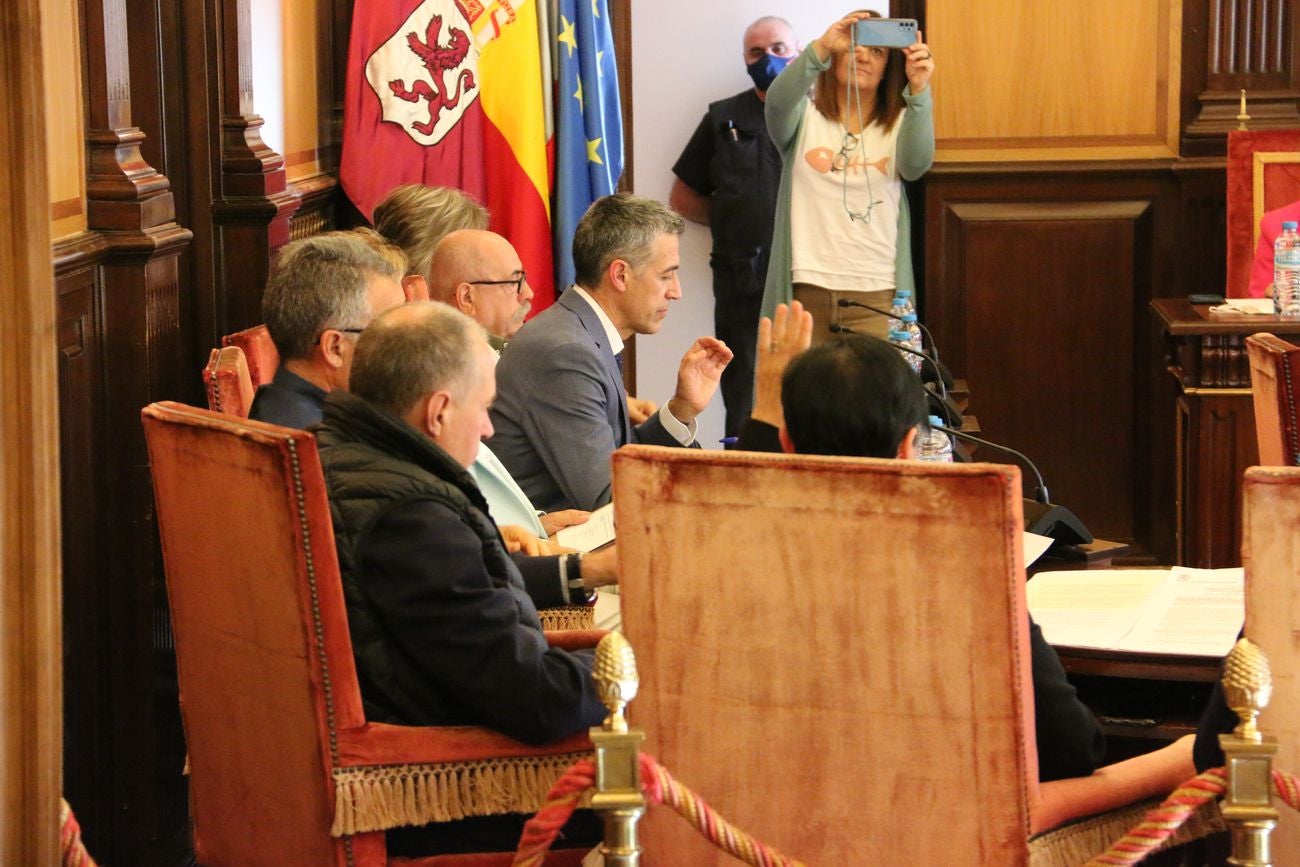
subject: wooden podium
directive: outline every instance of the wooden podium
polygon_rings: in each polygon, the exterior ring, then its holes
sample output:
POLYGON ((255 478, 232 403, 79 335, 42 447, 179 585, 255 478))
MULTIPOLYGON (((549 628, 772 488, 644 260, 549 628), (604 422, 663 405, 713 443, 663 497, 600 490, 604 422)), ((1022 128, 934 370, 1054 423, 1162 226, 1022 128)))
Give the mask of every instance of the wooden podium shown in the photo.
POLYGON ((1178 565, 1212 568, 1240 565, 1241 492, 1244 469, 1258 463, 1249 364, 1244 344, 1245 336, 1264 331, 1281 335, 1300 335, 1300 320, 1284 320, 1279 317, 1236 314, 1211 314, 1208 306, 1190 304, 1183 298, 1162 298, 1150 303, 1166 340, 1168 370, 1178 383, 1174 451, 1176 463, 1176 545, 1178 565))

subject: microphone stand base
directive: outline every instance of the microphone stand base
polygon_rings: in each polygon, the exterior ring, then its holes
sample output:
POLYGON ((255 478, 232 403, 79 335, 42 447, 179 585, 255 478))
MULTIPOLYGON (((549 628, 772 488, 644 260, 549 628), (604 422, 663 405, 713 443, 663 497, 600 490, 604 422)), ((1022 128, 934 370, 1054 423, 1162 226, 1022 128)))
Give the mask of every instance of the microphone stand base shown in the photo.
POLYGON ((1088 544, 1094 541, 1093 535, 1071 511, 1060 505, 1038 503, 1036 500, 1024 499, 1023 511, 1026 531, 1054 539, 1057 542, 1068 544, 1088 544))

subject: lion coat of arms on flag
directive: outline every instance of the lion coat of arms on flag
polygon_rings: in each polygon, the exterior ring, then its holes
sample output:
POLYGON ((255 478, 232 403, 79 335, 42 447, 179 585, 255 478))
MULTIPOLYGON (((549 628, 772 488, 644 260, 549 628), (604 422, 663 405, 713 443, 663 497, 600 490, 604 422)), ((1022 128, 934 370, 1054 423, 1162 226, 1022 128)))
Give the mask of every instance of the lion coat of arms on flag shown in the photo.
POLYGON ((381 103, 383 121, 398 124, 417 144, 436 145, 459 121, 478 94, 477 69, 478 47, 471 35, 472 29, 459 4, 450 0, 427 0, 417 7, 390 38, 378 47, 366 62, 365 77, 381 103))

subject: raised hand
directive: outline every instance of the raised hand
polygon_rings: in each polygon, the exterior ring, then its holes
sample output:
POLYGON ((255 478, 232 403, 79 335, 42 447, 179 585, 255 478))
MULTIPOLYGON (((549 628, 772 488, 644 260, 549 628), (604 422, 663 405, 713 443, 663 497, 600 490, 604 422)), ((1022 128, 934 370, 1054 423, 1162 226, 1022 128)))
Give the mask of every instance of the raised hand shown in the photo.
POLYGON ((718 387, 722 372, 734 355, 724 342, 713 337, 700 337, 683 357, 679 367, 676 391, 669 403, 669 412, 684 424, 689 424, 708 404, 718 387))
POLYGON ((853 45, 853 25, 859 20, 871 17, 867 12, 854 12, 833 23, 822 36, 813 41, 813 47, 819 59, 824 62, 832 55, 842 53, 851 49, 853 45))
POLYGON ((906 58, 905 72, 908 79, 910 92, 914 95, 918 94, 926 88, 935 67, 933 55, 928 47, 922 40, 923 35, 918 29, 916 42, 906 48, 902 49, 906 58))
POLYGON ((781 399, 781 383, 786 368, 792 359, 810 347, 813 327, 812 314, 805 310, 799 301, 793 301, 789 307, 778 303, 772 320, 764 316, 759 324, 756 360, 755 395, 752 418, 780 428, 783 424, 783 413, 781 399))

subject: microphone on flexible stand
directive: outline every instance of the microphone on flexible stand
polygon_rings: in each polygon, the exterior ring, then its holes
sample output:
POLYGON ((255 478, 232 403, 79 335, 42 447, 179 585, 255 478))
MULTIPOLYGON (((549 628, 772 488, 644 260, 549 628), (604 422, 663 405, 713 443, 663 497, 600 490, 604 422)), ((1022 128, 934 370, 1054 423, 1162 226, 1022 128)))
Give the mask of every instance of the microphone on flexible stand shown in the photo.
MULTIPOLYGON (((953 375, 939 358, 939 344, 935 343, 935 335, 931 334, 929 329, 918 321, 917 327, 930 343, 930 352, 927 352, 926 357, 932 357, 935 364, 935 371, 944 385, 944 395, 948 394, 948 388, 953 382, 953 375)), ((842 298, 836 303, 843 307, 858 307, 889 318, 895 318, 892 311, 888 311, 882 307, 874 307, 870 304, 865 304, 846 298, 842 298)), ((855 330, 848 333, 854 334, 855 330)))
MULTIPOLYGON (((930 364, 936 373, 939 394, 932 390, 930 383, 923 383, 923 388, 937 411, 932 413, 941 417, 950 425, 960 428, 962 424, 962 416, 960 408, 949 398, 944 382, 943 373, 937 361, 928 354, 909 347, 891 343, 892 346, 902 352, 919 357, 930 364)), ((828 330, 832 333, 857 334, 863 333, 849 327, 833 323, 828 325, 828 330)))
POLYGON ((1024 454, 1014 449, 963 432, 939 425, 934 427, 947 435, 988 447, 1017 457, 1032 471, 1037 481, 1034 500, 1024 500, 1025 530, 1068 544, 1087 544, 1094 541, 1094 537, 1077 516, 1064 507, 1051 503, 1048 490, 1036 465, 1024 454))

